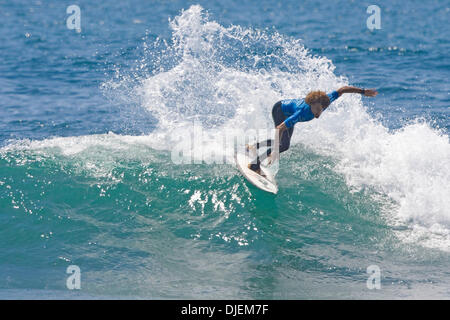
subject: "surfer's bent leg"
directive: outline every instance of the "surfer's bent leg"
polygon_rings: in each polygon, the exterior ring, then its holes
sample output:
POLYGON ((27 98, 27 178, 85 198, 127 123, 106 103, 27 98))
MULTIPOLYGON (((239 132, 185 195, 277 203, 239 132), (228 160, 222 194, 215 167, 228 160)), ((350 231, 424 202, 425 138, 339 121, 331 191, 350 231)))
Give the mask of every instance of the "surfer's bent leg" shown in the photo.
POLYGON ((290 146, 290 142, 293 132, 294 127, 290 127, 292 128, 289 128, 282 133, 282 135, 279 147, 279 152, 281 153, 288 150, 290 146))
MULTIPOLYGON (((276 127, 284 121, 285 121, 287 117, 284 114, 281 107, 281 100, 273 106, 272 111, 272 115, 275 126, 276 127)), ((281 153, 289 149, 290 144, 290 140, 292 136, 294 127, 291 127, 283 132, 280 141, 279 148, 279 152, 281 153)), ((272 152, 271 148, 268 148, 266 152, 262 154, 257 156, 256 163, 251 163, 250 169, 255 170, 259 170, 261 162, 265 160, 272 152)), ((267 146, 271 146, 273 140, 268 140, 261 143, 256 143, 257 149, 264 144, 267 146)))
POLYGON ((273 139, 267 139, 267 140, 260 142, 255 143, 251 145, 246 145, 246 150, 247 154, 251 151, 249 150, 255 148, 256 150, 256 154, 258 154, 261 147, 269 147, 272 145, 273 141, 273 139))
MULTIPOLYGON (((293 127, 286 129, 288 130, 283 131, 280 141, 279 148, 279 152, 281 153, 289 149, 291 137, 292 137, 294 129, 294 125, 293 127)), ((281 105, 281 101, 275 104, 272 110, 272 115, 275 126, 276 127, 286 120, 287 116, 283 113, 281 105)))

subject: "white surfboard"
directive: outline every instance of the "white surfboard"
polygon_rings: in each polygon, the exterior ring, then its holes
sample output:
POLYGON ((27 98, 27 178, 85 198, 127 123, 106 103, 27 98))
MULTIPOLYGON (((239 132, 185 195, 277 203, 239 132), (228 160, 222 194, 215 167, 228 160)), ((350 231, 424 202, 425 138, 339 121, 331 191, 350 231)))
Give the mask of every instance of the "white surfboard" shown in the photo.
POLYGON ((266 178, 260 175, 252 170, 248 168, 248 164, 252 161, 244 154, 240 153, 236 153, 235 158, 237 167, 244 177, 254 185, 260 189, 270 193, 277 194, 278 188, 274 177, 270 171, 265 167, 261 165, 261 171, 265 174, 266 178))

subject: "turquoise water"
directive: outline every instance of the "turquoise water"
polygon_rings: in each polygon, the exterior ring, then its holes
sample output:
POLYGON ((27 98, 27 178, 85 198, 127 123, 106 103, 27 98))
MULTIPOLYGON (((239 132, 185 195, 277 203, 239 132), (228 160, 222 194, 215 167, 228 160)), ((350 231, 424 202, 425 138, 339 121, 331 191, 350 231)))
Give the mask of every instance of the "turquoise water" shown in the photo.
POLYGON ((450 298, 450 222, 449 67, 449 1, 380 2, 382 29, 369 31, 366 26, 368 3, 275 1, 183 2, 179 1, 80 2, 82 33, 66 29, 66 5, 57 1, 24 2, 1 3, 2 26, 0 91, 0 298, 116 298, 355 299, 450 298), (347 84, 378 88, 380 93, 373 99, 350 95, 341 98, 317 120, 297 125, 290 150, 281 156, 278 173, 279 193, 272 196, 247 184, 232 164, 232 153, 221 144, 223 135, 237 129, 247 130, 271 127, 270 107, 279 99, 303 96, 311 89, 330 91, 347 84), (210 140, 194 147, 196 163, 174 164, 173 151, 180 138, 195 135, 195 123, 210 140), (77 264, 81 270, 81 290, 66 289, 66 267, 77 264), (380 266, 381 290, 369 290, 366 285, 368 266, 380 266), (226 161, 212 164, 213 152, 226 161))

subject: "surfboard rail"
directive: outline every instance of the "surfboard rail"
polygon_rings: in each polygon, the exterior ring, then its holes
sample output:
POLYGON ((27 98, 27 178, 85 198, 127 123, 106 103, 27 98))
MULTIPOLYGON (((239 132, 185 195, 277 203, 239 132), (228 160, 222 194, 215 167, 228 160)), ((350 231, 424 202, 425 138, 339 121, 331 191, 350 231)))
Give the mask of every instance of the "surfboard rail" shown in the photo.
POLYGON ((278 187, 274 177, 270 171, 265 167, 261 165, 261 170, 266 176, 266 178, 260 175, 247 167, 251 160, 244 154, 235 152, 235 156, 236 166, 243 176, 252 184, 258 188, 262 190, 270 193, 277 194, 278 191, 278 187))

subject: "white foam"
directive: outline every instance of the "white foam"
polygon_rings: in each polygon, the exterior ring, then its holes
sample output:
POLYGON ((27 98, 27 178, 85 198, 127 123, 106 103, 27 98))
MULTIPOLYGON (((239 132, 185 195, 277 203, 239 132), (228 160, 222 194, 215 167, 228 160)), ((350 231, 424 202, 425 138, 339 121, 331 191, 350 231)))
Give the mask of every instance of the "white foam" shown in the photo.
MULTIPOLYGON (((191 136, 194 120, 200 123, 213 142, 201 147, 223 153, 222 145, 214 142, 214 137, 222 137, 224 132, 230 132, 237 128, 246 129, 269 128, 273 125, 270 112, 273 104, 283 98, 301 97, 314 88, 330 92, 347 83, 345 78, 336 77, 333 73, 334 67, 328 59, 321 57, 312 57, 298 40, 236 26, 225 27, 210 21, 199 5, 187 9, 169 23, 174 33, 172 42, 157 61, 166 61, 171 67, 141 79, 132 92, 158 120, 158 127, 148 136, 135 137, 110 134, 71 138, 59 138, 24 143, 25 148, 57 147, 66 155, 79 153, 87 148, 103 146, 116 150, 134 145, 144 145, 155 149, 170 150, 174 142, 174 133, 191 136)), ((450 148, 448 136, 434 129, 426 123, 418 121, 411 123, 396 131, 390 131, 368 113, 358 95, 346 95, 338 100, 317 120, 297 125, 292 143, 302 143, 315 152, 331 156, 337 160, 336 171, 345 177, 348 185, 357 189, 369 187, 387 195, 397 203, 397 209, 388 213, 392 224, 400 221, 409 227, 408 232, 398 232, 403 241, 416 241, 427 246, 450 250, 450 148)), ((105 87, 128 88, 112 81, 105 83, 105 87)))
MULTIPOLYGON (((188 134, 192 119, 200 120, 206 130, 210 129, 211 133, 241 128, 264 128, 272 126, 270 112, 273 103, 283 98, 302 97, 311 89, 331 91, 346 83, 346 79, 336 77, 333 73, 334 67, 327 58, 311 57, 299 41, 281 36, 233 26, 226 28, 207 20, 200 6, 193 6, 172 21, 174 51, 182 57, 176 67, 146 79, 140 88, 146 107, 156 114, 160 124, 157 134, 166 133, 170 135, 171 130, 186 130, 188 134), (243 67, 238 63, 224 63, 232 48, 227 44, 227 40, 240 46, 240 52, 252 67, 243 67), (267 58, 257 53, 248 53, 253 45, 262 44, 268 47, 278 47, 282 49, 270 53, 269 63, 264 67, 258 67, 258 63, 267 58)), ((439 132, 423 122, 412 123, 392 133, 378 121, 370 116, 358 95, 349 95, 341 98, 317 120, 297 125, 293 143, 302 143, 319 153, 333 156, 339 160, 336 171, 344 175, 349 186, 357 188, 368 186, 390 197, 398 203, 398 210, 391 213, 393 221, 400 220, 409 224, 413 230, 425 229, 443 241, 424 241, 424 243, 439 243, 438 247, 450 250, 450 148, 448 136, 439 132)))

